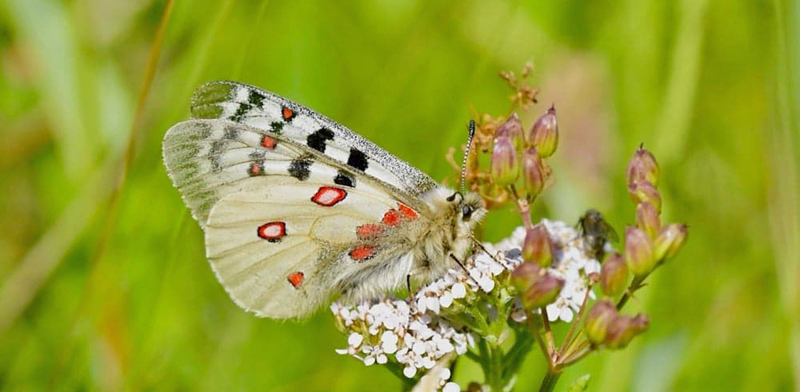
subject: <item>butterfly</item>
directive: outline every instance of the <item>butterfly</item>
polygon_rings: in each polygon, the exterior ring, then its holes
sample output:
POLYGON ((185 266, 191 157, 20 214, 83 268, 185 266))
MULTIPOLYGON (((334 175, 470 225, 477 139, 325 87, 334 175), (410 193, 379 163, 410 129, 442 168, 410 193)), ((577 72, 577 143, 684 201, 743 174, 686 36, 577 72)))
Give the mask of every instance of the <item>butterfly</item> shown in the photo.
POLYGON ((259 316, 280 319, 305 317, 334 297, 356 302, 401 288, 412 281, 423 284, 437 278, 467 256, 473 240, 472 230, 487 212, 478 194, 455 191, 440 185, 424 173, 347 128, 299 104, 252 86, 228 81, 216 81, 199 86, 191 100, 192 119, 175 124, 167 131, 163 143, 163 157, 168 175, 204 232, 206 255, 219 282, 238 306, 259 316))

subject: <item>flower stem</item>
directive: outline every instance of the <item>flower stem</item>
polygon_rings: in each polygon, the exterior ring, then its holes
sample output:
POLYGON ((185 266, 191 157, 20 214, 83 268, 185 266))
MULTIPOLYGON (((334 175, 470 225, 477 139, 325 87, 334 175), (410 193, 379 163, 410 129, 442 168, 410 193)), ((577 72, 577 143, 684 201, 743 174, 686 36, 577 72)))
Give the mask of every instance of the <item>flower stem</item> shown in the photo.
POLYGON ((545 376, 540 387, 539 392, 549 392, 553 391, 561 374, 561 370, 548 369, 548 371, 545 376))
POLYGON ((533 226, 530 213, 530 204, 529 200, 525 198, 520 198, 520 197, 515 186, 512 184, 510 187, 511 192, 515 199, 517 204, 517 207, 522 218, 526 230, 530 230, 533 226))
POLYGON ((549 317, 545 307, 541 307, 541 317, 544 328, 545 334, 545 340, 547 345, 548 353, 550 358, 552 363, 552 358, 555 351, 555 343, 554 338, 549 322, 549 317))

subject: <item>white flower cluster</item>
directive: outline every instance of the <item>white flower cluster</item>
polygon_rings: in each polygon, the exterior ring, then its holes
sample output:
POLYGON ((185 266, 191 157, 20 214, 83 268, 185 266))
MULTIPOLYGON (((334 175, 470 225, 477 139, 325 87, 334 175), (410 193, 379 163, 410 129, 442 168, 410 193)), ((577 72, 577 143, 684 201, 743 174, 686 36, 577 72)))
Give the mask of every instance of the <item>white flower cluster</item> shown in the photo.
MULTIPOLYGON (((461 326, 454 325, 439 314, 459 302, 465 306, 480 293, 490 293, 498 283, 495 277, 521 264, 521 250, 525 235, 525 228, 519 227, 507 238, 495 244, 483 244, 488 252, 477 252, 466 263, 469 277, 460 269, 451 269, 442 277, 421 288, 413 298, 404 300, 385 298, 349 305, 337 302, 331 305, 331 310, 340 323, 349 333, 347 348, 336 350, 340 354, 351 355, 361 360, 368 366, 375 363, 384 364, 391 360, 403 366, 403 374, 411 379, 421 370, 430 370, 438 362, 452 357, 451 353, 461 355, 474 345, 474 337, 461 326)), ((561 320, 570 322, 582 303, 588 286, 588 274, 600 271, 600 263, 587 256, 582 239, 577 230, 562 222, 543 220, 554 245, 553 263, 548 272, 565 280, 565 285, 555 302, 546 308, 551 321, 561 320)), ((442 372, 440 386, 450 390, 458 386, 447 382, 450 376, 449 370, 442 372)), ((519 322, 526 320, 524 312, 519 307, 510 317, 519 322)))
MULTIPOLYGON (((438 361, 452 353, 459 355, 464 354, 470 345, 474 345, 474 336, 453 326, 445 319, 418 309, 414 303, 410 305, 408 301, 387 298, 363 303, 353 306, 345 306, 339 303, 332 304, 331 309, 335 316, 350 332, 347 349, 337 349, 337 353, 351 355, 363 361, 365 365, 369 366, 375 363, 384 364, 389 361, 389 356, 393 356, 395 361, 403 366, 403 375, 412 379, 420 369, 428 370, 434 367, 438 361)), ((446 381, 450 378, 450 371, 445 367, 440 374, 440 386, 444 386, 446 381)))

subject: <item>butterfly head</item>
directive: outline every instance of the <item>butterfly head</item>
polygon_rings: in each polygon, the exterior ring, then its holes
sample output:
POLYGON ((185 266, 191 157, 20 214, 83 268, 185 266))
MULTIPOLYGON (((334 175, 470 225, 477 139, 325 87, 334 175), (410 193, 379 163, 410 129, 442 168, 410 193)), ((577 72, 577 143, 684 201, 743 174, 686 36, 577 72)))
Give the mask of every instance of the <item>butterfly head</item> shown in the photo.
POLYGON ((470 230, 479 222, 487 212, 481 199, 476 193, 470 192, 463 193, 459 192, 454 192, 444 199, 450 204, 451 210, 455 212, 456 226, 467 225, 470 230))

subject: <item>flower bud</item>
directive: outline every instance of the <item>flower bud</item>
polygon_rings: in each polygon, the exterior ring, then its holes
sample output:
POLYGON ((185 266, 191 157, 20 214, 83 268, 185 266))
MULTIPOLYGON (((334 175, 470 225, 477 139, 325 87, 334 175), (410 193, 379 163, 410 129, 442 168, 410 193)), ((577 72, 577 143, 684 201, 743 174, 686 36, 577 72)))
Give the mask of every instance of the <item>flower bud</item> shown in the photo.
POLYGON ((661 224, 659 214, 655 207, 648 202, 642 202, 637 205, 636 216, 637 227, 643 230, 652 238, 656 237, 661 229, 661 224))
POLYGON ((636 151, 627 168, 627 179, 629 185, 643 182, 647 182, 653 185, 654 187, 658 185, 659 167, 652 153, 640 146, 636 151))
POLYGON ((523 143, 523 137, 522 124, 517 114, 513 113, 495 132, 495 138, 500 137, 509 137, 516 151, 522 151, 523 143))
POLYGON ((657 189, 649 182, 641 182, 637 183, 633 183, 628 185, 629 194, 634 203, 638 204, 646 202, 651 204, 656 209, 657 213, 661 213, 661 196, 657 189))
POLYGON ((532 196, 536 196, 543 190, 545 183, 545 171, 543 163, 538 154, 537 150, 534 148, 529 148, 524 152, 522 163, 522 172, 524 187, 527 193, 532 196))
POLYGON ((543 225, 539 224, 527 231, 522 250, 522 256, 525 261, 535 263, 542 267, 548 267, 552 262, 552 244, 546 228, 543 225))
POLYGON ((564 280, 549 274, 544 274, 526 291, 521 294, 520 299, 522 300, 523 306, 527 309, 535 309, 543 307, 552 303, 556 300, 558 296, 565 284, 564 280))
POLYGON ((605 299, 596 303, 586 315, 584 326, 584 330, 589 340, 594 344, 601 344, 606 338, 608 326, 612 321, 618 317, 618 313, 616 308, 610 300, 605 299))
POLYGON ((546 158, 552 155, 556 150, 558 143, 558 128, 555 108, 552 106, 547 112, 536 121, 528 133, 526 139, 527 145, 535 147, 542 158, 546 158))
POLYGON ((647 274, 655 268, 657 261, 653 254, 653 244, 651 239, 640 229, 633 227, 626 228, 625 245, 625 262, 632 273, 636 276, 642 276, 647 274))
POLYGON ((609 255, 606 259, 601 268, 600 281, 602 289, 605 295, 613 297, 621 293, 626 288, 628 277, 628 268, 623 258, 619 253, 616 252, 609 255))
POLYGON ((541 267, 534 263, 527 262, 523 262, 513 270, 510 276, 510 281, 520 295, 529 289, 537 281, 538 281, 543 272, 541 267))
POLYGON ((626 347, 634 337, 646 331, 649 326, 649 320, 647 316, 641 314, 634 317, 626 316, 621 315, 615 319, 608 325, 605 343, 608 348, 613 349, 618 349, 626 347))
POLYGON ((493 149, 491 157, 491 172, 492 178, 497 185, 502 186, 506 186, 514 183, 519 175, 519 161, 516 150, 511 139, 507 136, 495 136, 493 149))
POLYGON ((675 255, 685 242, 687 238, 688 228, 685 224, 671 224, 664 227, 659 233, 654 242, 654 249, 655 259, 659 261, 664 259, 671 258, 675 255))

